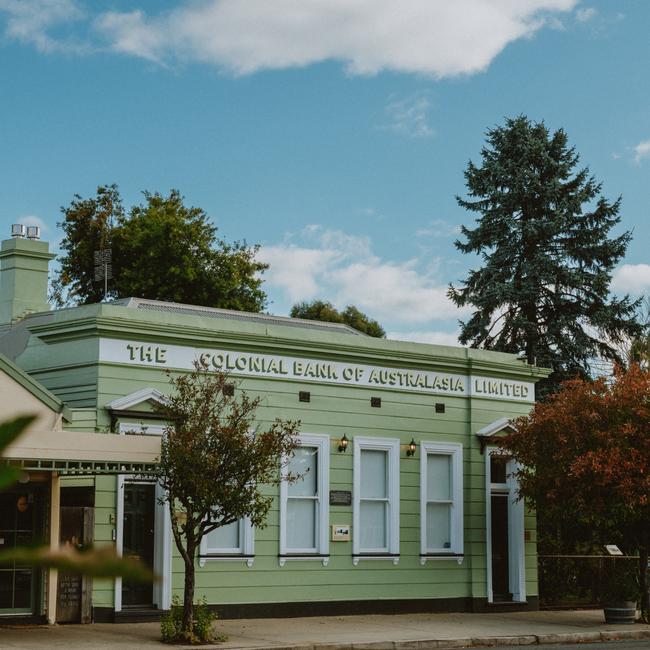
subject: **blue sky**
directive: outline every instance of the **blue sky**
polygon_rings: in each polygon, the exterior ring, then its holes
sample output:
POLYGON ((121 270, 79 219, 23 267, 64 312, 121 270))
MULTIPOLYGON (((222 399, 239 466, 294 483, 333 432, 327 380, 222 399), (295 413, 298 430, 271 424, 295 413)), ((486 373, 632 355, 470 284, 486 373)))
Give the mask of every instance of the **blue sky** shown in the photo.
POLYGON ((260 256, 272 265, 265 279, 272 313, 286 314, 294 301, 319 297, 341 306, 352 303, 382 322, 394 338, 453 343, 460 314, 445 297, 447 283, 459 281, 476 261, 459 254, 452 245, 460 224, 471 225, 473 217, 456 205, 454 195, 464 193, 463 171, 469 159, 478 160, 486 129, 522 112, 554 129, 563 127, 609 198, 623 195, 622 228, 634 229, 634 239, 613 281, 616 292, 650 293, 650 72, 650 3, 643 0, 608 2, 568 0, 304 0, 103 1, 65 0, 0 0, 0 234, 15 222, 43 224, 44 237, 57 244, 59 208, 76 194, 91 196, 98 184, 117 182, 127 206, 139 201, 141 191, 181 190, 189 204, 203 206, 226 238, 262 244, 260 256))

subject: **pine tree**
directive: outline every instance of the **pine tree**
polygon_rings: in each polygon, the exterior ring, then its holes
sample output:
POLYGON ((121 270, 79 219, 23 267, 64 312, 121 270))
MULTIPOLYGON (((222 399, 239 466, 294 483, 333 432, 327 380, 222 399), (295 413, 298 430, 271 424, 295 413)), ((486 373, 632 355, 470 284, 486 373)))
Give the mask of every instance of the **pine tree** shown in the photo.
POLYGON ((538 397, 556 389, 561 380, 574 376, 589 377, 591 360, 597 356, 618 362, 617 347, 625 337, 639 336, 639 327, 634 318, 637 305, 627 295, 621 298, 608 296, 612 269, 624 255, 632 234, 628 231, 614 237, 609 233, 620 221, 621 197, 611 202, 601 195, 602 184, 595 180, 588 168, 576 169, 579 159, 574 147, 569 147, 566 133, 561 129, 551 134, 543 122, 533 123, 523 115, 487 131, 487 144, 481 150, 481 166, 470 162, 464 172, 469 198, 456 197, 460 206, 479 215, 475 229, 461 227, 465 241, 456 241, 455 246, 464 253, 481 255, 483 267, 470 271, 460 288, 449 286, 449 297, 460 307, 470 305, 475 308, 469 320, 461 323, 460 342, 475 347, 508 352, 524 351, 527 362, 553 368, 553 374, 539 386, 538 397))

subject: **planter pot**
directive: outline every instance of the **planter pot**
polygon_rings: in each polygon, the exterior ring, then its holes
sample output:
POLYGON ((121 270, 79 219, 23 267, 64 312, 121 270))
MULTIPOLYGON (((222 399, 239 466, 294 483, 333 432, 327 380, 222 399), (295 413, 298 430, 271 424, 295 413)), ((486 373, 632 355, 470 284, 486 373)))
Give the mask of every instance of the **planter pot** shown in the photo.
POLYGON ((635 623, 636 617, 636 602, 632 601, 625 601, 621 602, 614 602, 604 605, 604 614, 606 623, 631 624, 635 623))

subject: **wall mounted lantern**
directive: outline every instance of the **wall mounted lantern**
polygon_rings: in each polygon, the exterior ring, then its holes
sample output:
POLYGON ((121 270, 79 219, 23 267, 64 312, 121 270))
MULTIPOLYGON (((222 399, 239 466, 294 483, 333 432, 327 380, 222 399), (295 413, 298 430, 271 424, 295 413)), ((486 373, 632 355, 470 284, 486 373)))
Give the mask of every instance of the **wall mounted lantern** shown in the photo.
POLYGON ((415 440, 412 438, 411 442, 408 444, 406 452, 407 457, 411 457, 415 454, 417 447, 415 440))
POLYGON ((338 449, 339 452, 346 452, 348 445, 349 441, 346 435, 344 434, 340 440, 340 443, 338 449))

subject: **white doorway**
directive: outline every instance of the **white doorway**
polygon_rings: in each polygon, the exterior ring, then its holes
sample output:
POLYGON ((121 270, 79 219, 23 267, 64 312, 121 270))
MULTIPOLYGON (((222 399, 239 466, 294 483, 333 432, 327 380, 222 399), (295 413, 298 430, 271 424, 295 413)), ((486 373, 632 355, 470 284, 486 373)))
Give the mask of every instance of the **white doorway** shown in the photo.
MULTIPOLYGON (((167 503, 161 503, 162 489, 159 485, 152 481, 138 481, 133 478, 118 474, 117 481, 116 538, 116 548, 119 555, 124 554, 125 544, 125 493, 129 488, 137 486, 148 487, 148 493, 152 501, 151 507, 153 511, 153 547, 152 552, 153 570, 158 579, 154 581, 151 597, 151 605, 158 609, 166 610, 171 607, 171 525, 168 507, 167 503)), ((128 603, 123 602, 124 586, 122 578, 118 576, 115 580, 115 590, 114 603, 116 612, 120 612, 128 603)))
POLYGON ((513 475, 516 469, 516 463, 496 448, 487 447, 485 455, 486 489, 486 521, 487 597, 489 603, 508 602, 526 602, 525 569, 524 502, 517 498, 517 482, 513 475))

